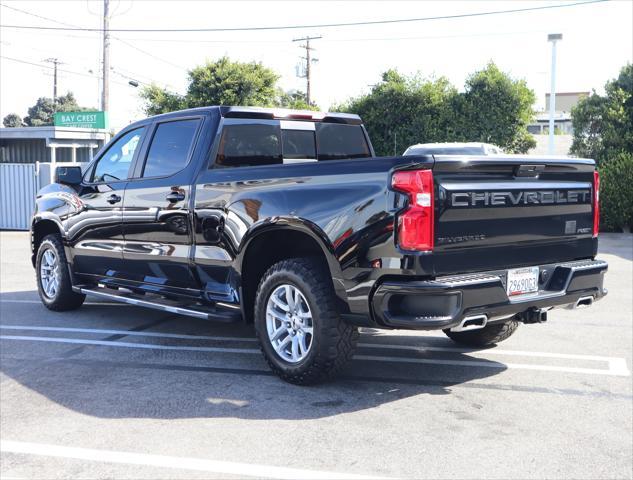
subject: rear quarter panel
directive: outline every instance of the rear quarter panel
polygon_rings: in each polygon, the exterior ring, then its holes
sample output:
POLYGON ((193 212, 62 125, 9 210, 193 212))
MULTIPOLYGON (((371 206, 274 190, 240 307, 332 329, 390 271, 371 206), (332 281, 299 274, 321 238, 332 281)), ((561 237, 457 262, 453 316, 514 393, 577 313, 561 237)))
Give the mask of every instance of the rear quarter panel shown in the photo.
MULTIPOLYGON (((381 274, 387 273, 391 265, 396 273, 401 267, 401 259, 393 240, 394 213, 400 208, 396 200, 397 194, 389 189, 390 173, 395 167, 421 162, 419 157, 378 157, 376 158, 328 161, 324 162, 225 169, 212 169, 202 172, 195 188, 196 243, 195 262, 204 269, 207 281, 222 283, 228 267, 234 265, 239 270, 240 254, 259 229, 268 228, 274 224, 288 228, 309 230, 328 254, 331 274, 335 282, 345 290, 350 304, 356 300, 366 306, 366 289, 372 285, 370 261, 381 257, 386 268, 381 274), (213 228, 219 220, 224 222, 222 240, 214 239, 212 234, 205 234, 205 223, 213 228)), ((424 162, 433 162, 428 158, 424 162)))

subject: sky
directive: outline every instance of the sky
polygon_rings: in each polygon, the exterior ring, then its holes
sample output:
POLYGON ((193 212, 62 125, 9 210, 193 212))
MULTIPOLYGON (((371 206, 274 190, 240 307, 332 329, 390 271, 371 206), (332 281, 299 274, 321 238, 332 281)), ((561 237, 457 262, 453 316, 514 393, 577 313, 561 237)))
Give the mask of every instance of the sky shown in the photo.
MULTIPOLYGON (((305 51, 293 39, 309 35, 323 37, 312 42, 318 62, 313 65, 312 97, 322 109, 370 91, 386 69, 395 68, 406 74, 419 73, 422 77, 445 76, 461 91, 467 76, 492 61, 514 78, 525 79, 537 96, 536 109, 543 109, 550 82, 551 47, 547 40, 547 33, 563 33, 563 39, 557 46, 557 92, 603 90, 604 83, 615 76, 626 62, 633 62, 633 0, 613 0, 607 2, 520 13, 377 25, 237 32, 112 32, 111 50, 110 125, 115 131, 144 116, 138 88, 129 85, 129 79, 158 84, 181 94, 186 90, 188 69, 225 55, 235 60, 260 62, 278 72, 282 88, 305 90, 305 79, 296 77, 296 67, 305 51)), ((250 27, 354 22, 444 16, 563 4, 565 0, 551 1, 250 1, 179 1, 111 0, 111 29, 250 27)), ((99 107, 100 99, 101 32, 26 30, 3 27, 0 32, 0 117, 14 111, 24 117, 39 96, 53 97, 53 76, 47 58, 58 58, 61 62, 58 83, 59 95, 71 90, 82 106, 99 107)), ((102 0, 52 1, 0 0, 0 25, 58 26, 69 25, 101 29, 102 0), (8 6, 31 13, 17 12, 8 6)))

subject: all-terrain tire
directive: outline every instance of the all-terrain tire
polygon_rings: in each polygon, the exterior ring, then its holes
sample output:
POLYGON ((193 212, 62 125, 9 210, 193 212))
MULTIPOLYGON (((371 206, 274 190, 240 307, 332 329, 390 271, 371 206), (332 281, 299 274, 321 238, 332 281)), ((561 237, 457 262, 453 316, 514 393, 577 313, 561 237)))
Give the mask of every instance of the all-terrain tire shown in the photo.
POLYGON ((455 342, 464 345, 474 347, 485 347, 494 345, 509 338, 517 329, 520 323, 517 320, 511 319, 501 322, 490 324, 481 329, 459 332, 453 332, 448 329, 444 330, 444 333, 455 342))
POLYGON ((256 294, 254 312, 254 324, 263 354, 272 371, 285 381, 295 384, 306 385, 322 382, 334 376, 352 358, 359 334, 357 328, 342 321, 336 307, 336 299, 329 271, 315 258, 293 258, 278 262, 269 268, 262 278, 256 294), (312 343, 305 357, 297 363, 291 363, 280 356, 272 345, 267 328, 267 307, 269 299, 276 289, 283 285, 293 286, 299 290, 307 302, 312 316, 312 343))
POLYGON ((47 308, 53 311, 65 311, 77 309, 82 305, 85 299, 85 295, 77 293, 72 290, 72 283, 65 253, 61 238, 58 234, 50 234, 45 237, 39 246, 36 259, 36 279, 38 287, 38 291, 41 301, 47 308), (43 269, 50 272, 54 271, 56 276, 56 288, 47 290, 44 285, 42 277, 43 263, 47 265, 51 263, 51 259, 54 259, 55 268, 53 269, 46 267, 43 269))

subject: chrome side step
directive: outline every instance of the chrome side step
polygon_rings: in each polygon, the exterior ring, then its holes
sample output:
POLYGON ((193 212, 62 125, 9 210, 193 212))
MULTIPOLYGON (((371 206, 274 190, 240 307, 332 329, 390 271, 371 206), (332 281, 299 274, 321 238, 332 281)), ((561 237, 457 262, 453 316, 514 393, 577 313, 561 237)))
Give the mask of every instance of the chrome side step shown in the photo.
POLYGON ((240 313, 234 311, 228 314, 203 311, 190 308, 172 305, 158 301, 154 301, 138 298, 130 291, 130 294, 112 293, 106 291, 102 288, 93 288, 73 287, 73 290, 86 295, 93 296, 113 301, 167 312, 182 315, 208 320, 214 320, 218 321, 229 322, 237 320, 235 313, 240 313))

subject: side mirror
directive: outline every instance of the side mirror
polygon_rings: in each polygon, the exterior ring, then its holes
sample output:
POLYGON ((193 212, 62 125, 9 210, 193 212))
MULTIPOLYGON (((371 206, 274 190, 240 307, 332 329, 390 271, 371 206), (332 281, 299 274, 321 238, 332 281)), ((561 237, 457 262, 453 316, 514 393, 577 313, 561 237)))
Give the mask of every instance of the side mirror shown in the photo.
POLYGON ((70 185, 79 185, 82 181, 83 176, 82 172, 81 167, 77 166, 70 166, 66 167, 62 166, 58 166, 56 170, 55 175, 55 182, 58 183, 70 185))

